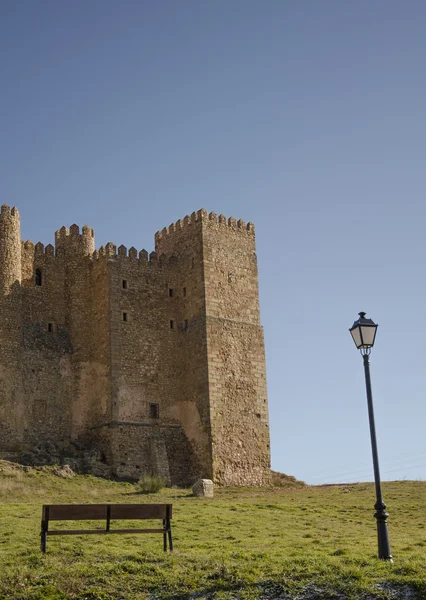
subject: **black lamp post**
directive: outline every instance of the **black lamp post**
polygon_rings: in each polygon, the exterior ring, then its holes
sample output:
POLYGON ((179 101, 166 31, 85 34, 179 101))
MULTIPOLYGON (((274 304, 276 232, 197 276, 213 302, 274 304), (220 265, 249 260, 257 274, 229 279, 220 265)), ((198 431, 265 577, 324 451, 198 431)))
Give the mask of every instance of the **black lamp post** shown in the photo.
POLYGON ((374 344, 378 325, 370 319, 365 318, 365 313, 360 311, 359 318, 349 330, 356 346, 360 351, 363 357, 369 418, 370 431, 373 461, 376 492, 375 517, 377 521, 378 545, 378 552, 379 558, 392 561, 392 557, 390 548, 387 524, 387 516, 386 507, 382 497, 376 436, 370 373, 369 355, 374 344))

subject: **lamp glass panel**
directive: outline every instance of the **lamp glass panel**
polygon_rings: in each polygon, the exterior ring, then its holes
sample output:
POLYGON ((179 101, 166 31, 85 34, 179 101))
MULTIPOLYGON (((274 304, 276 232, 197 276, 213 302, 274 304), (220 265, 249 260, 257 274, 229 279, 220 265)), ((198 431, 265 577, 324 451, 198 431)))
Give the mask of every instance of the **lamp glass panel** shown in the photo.
POLYGON ((355 328, 350 330, 350 332, 352 336, 354 341, 357 348, 361 348, 360 347, 362 344, 360 332, 360 328, 358 327, 355 328))
POLYGON ((365 347, 369 347, 373 346, 376 332, 376 327, 372 326, 362 326, 361 325, 363 346, 365 347))

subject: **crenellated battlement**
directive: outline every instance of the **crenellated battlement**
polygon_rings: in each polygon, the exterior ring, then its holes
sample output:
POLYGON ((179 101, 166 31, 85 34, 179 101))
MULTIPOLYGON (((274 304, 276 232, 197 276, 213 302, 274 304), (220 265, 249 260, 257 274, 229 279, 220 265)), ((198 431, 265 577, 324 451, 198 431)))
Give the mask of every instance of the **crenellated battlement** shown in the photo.
POLYGON ((18 209, 15 207, 11 208, 8 204, 3 204, 0 209, 0 235, 4 238, 9 238, 9 244, 13 238, 15 244, 16 241, 16 236, 18 235, 20 241, 20 217, 18 209))
POLYGON ((25 241, 21 241, 22 250, 22 254, 30 257, 37 258, 45 257, 50 258, 56 258, 55 249, 53 245, 49 244, 45 247, 43 243, 39 242, 35 244, 30 240, 25 241))
MULTIPOLYGON (((136 259, 137 261, 138 257, 138 252, 136 248, 132 246, 128 251, 127 246, 121 245, 118 248, 118 257, 121 258, 125 258, 136 259)), ((138 258, 140 258, 144 259, 146 254, 146 258, 148 257, 148 253, 144 250, 141 251, 142 255, 143 256, 138 258)))
POLYGON ((214 212, 207 213, 206 209, 200 209, 199 211, 193 212, 190 216, 188 215, 181 219, 160 230, 155 233, 155 242, 157 243, 171 235, 182 232, 195 224, 206 223, 204 224, 223 226, 231 229, 254 234, 255 231, 253 223, 249 222, 247 223, 241 219, 237 221, 233 215, 227 219, 224 214, 218 215, 214 212))
POLYGON ((60 229, 55 232, 55 243, 65 243, 68 239, 85 238, 94 238, 94 230, 87 225, 83 226, 80 235, 80 229, 77 224, 73 224, 69 229, 64 226, 60 229))
POLYGON ((209 225, 216 224, 220 226, 227 227, 231 229, 249 233, 250 234, 254 234, 255 230, 253 223, 249 222, 247 223, 241 219, 237 220, 235 217, 231 216, 228 219, 224 214, 217 215, 214 211, 208 214, 209 225))
POLYGON ((7 218, 16 219, 19 223, 20 217, 19 212, 17 208, 16 207, 12 207, 12 208, 8 205, 7 204, 3 204, 0 209, 0 218, 2 219, 7 218))
POLYGON ((172 234, 180 233, 190 227, 207 219, 208 215, 206 209, 200 209, 199 211, 193 212, 190 216, 186 215, 183 219, 180 219, 174 223, 170 224, 168 227, 164 227, 161 231, 157 231, 155 234, 155 240, 156 242, 172 234))
MULTIPOLYGON (((94 230, 87 225, 80 228, 76 223, 68 227, 64 226, 55 232, 55 246, 49 243, 46 247, 40 242, 35 244, 31 240, 21 241, 22 252, 35 257, 61 257, 65 255, 85 255, 94 260, 105 258, 119 260, 128 260, 162 266, 177 263, 176 251, 179 255, 179 245, 180 237, 195 227, 217 227, 218 231, 226 229, 254 236, 255 229, 253 224, 232 216, 228 218, 222 214, 218 215, 214 212, 207 213, 206 209, 200 209, 155 233, 156 251, 149 253, 144 249, 138 252, 133 246, 129 249, 123 245, 117 246, 110 242, 96 250, 94 246, 94 230)), ((19 210, 4 203, 1 207, 0 223, 3 223, 2 230, 15 230, 15 224, 19 229, 19 210)))
POLYGON ((159 265, 160 266, 168 265, 176 263, 176 257, 163 254, 159 255, 154 251, 150 253, 144 249, 138 252, 136 248, 132 247, 128 250, 126 246, 120 245, 117 250, 116 245, 110 242, 106 245, 101 247, 93 252, 92 259, 97 261, 104 259, 113 259, 117 261, 129 261, 137 263, 147 264, 153 266, 159 265))
POLYGON ((62 251, 69 253, 88 255, 92 255, 95 249, 94 243, 94 230, 86 225, 82 227, 81 233, 78 224, 73 224, 69 229, 64 226, 55 232, 55 245, 57 255, 62 251))
POLYGON ((55 242, 57 243, 61 241, 65 241, 68 236, 70 235, 70 229, 64 226, 63 227, 55 232, 55 242))
POLYGON ((46 247, 40 242, 39 242, 34 246, 34 250, 35 256, 42 256, 44 255, 50 257, 54 257, 55 253, 55 252, 54 248, 52 244, 48 244, 46 247))
POLYGON ((20 225, 20 218, 19 213, 16 207, 10 208, 8 204, 3 204, 0 209, 0 288, 2 292, 8 293, 16 283, 21 281, 21 248, 20 225))

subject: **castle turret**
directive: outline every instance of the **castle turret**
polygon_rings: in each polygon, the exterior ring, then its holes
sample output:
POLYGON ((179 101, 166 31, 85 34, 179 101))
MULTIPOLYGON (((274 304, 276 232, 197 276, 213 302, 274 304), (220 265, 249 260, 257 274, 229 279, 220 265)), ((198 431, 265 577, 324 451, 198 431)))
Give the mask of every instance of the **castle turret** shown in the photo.
POLYGON ((0 287, 2 295, 10 293, 16 283, 19 286, 21 279, 21 248, 20 225, 20 218, 19 213, 16 207, 11 208, 5 204, 1 207, 0 218, 0 287))
POLYGON ((95 249, 94 231, 87 225, 83 226, 81 234, 80 235, 79 225, 73 224, 70 228, 64 227, 55 232, 55 245, 57 254, 63 252, 67 255, 84 256, 92 255, 95 249))
POLYGON ((74 224, 69 228, 63 227, 55 233, 55 247, 57 256, 62 256, 64 261, 64 292, 67 299, 64 324, 68 333, 72 348, 73 393, 74 399, 72 410, 72 436, 76 437, 82 432, 89 408, 90 393, 86 382, 87 377, 85 369, 92 359, 90 337, 92 321, 91 310, 91 301, 90 258, 95 250, 95 244, 94 231, 87 225, 83 226, 81 232, 78 225, 74 224), (88 396, 83 395, 86 389, 88 396))
POLYGON ((15 207, 11 209, 8 205, 2 205, 0 213, 0 425, 0 445, 18 447, 22 441, 23 430, 22 417, 22 412, 20 404, 21 396, 20 356, 21 350, 21 252, 20 221, 19 212, 15 207))

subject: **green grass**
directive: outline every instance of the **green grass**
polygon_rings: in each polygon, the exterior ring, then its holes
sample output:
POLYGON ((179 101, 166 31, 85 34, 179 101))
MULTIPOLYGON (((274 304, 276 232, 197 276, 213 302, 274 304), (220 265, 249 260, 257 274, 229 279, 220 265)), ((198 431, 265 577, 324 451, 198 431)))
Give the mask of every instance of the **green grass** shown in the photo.
POLYGON ((216 488, 214 500, 191 497, 189 490, 163 489, 159 494, 141 495, 134 484, 112 482, 85 475, 63 480, 46 470, 13 470, 0 463, 0 598, 19 600, 85 600, 219 598, 264 599, 301 597, 320 598, 392 598, 396 590, 412 590, 413 598, 426 599, 426 482, 396 482, 384 484, 384 497, 390 513, 389 528, 394 564, 376 559, 377 545, 374 515, 374 485, 368 484, 316 487, 289 484, 289 488, 216 488), (46 556, 39 551, 39 534, 42 503, 69 503, 74 502, 172 502, 174 513, 172 524, 175 548, 173 555, 163 553, 161 535, 69 536, 48 538, 46 556))

